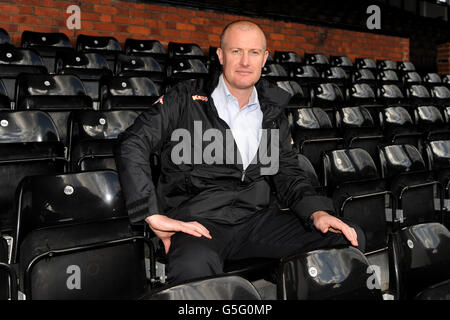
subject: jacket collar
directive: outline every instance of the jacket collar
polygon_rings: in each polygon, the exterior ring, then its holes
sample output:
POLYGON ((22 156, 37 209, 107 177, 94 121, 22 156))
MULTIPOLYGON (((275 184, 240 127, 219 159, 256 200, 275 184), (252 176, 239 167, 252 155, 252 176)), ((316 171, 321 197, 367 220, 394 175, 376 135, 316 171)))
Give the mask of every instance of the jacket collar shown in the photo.
MULTIPOLYGON (((263 113, 264 119, 272 119, 278 116, 282 109, 288 102, 290 98, 289 93, 270 82, 266 80, 261 78, 255 85, 258 95, 259 102, 263 113)), ((209 77, 205 79, 200 81, 200 85, 209 97, 217 86, 219 82, 221 71, 217 70, 217 71, 211 73, 209 77)))

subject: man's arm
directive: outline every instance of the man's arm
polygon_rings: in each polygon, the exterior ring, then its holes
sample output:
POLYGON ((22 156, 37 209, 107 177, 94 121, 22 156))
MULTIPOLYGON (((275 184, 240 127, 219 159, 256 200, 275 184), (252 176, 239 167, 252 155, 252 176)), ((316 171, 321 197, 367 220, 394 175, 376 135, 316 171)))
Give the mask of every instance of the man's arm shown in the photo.
POLYGON ((317 211, 325 211, 334 212, 334 207, 331 199, 317 194, 310 179, 306 173, 300 168, 297 157, 296 152, 292 147, 291 142, 291 136, 286 116, 283 113, 280 117, 279 138, 279 166, 278 173, 273 176, 273 181, 279 198, 296 214, 307 224, 312 214, 317 211))
POLYGON ((350 242, 356 246, 358 245, 356 231, 340 220, 329 213, 334 213, 334 207, 331 199, 317 194, 313 187, 312 182, 304 171, 299 166, 295 150, 293 150, 291 143, 291 137, 286 116, 283 114, 281 117, 279 135, 279 169, 277 174, 273 176, 273 179, 277 194, 284 203, 307 224, 312 223, 316 229, 324 233, 328 232, 343 233, 350 242))
POLYGON ((131 223, 136 224, 145 221, 153 231, 163 242, 167 253, 170 246, 170 237, 176 232, 184 232, 198 237, 203 236, 211 238, 208 230, 197 222, 185 222, 169 218, 162 211, 159 205, 155 187, 153 183, 150 162, 150 154, 161 149, 165 141, 169 140, 174 129, 178 127, 178 122, 183 108, 186 104, 187 93, 179 85, 172 89, 156 104, 152 106, 138 117, 132 126, 120 135, 115 150, 115 158, 127 210, 131 223))

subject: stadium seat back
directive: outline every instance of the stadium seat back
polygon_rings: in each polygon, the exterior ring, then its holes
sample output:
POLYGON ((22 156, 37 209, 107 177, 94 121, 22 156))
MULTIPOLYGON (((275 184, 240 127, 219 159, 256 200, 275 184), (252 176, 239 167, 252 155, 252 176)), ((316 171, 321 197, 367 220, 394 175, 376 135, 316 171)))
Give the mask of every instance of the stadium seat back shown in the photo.
MULTIPOLYGON (((428 295, 439 293, 434 289, 428 287, 450 279, 450 233, 446 227, 439 223, 433 222, 414 225, 402 229, 399 233, 398 239, 399 253, 399 266, 401 278, 402 291, 401 298, 412 299, 422 291, 428 289, 428 295)), ((447 291, 444 295, 449 295, 447 291)))
POLYGON ((282 258, 278 273, 278 282, 277 287, 278 299, 285 300, 339 300, 344 299, 359 300, 382 300, 381 291, 378 289, 370 289, 367 284, 368 282, 368 270, 371 270, 369 263, 365 256, 358 249, 351 247, 343 248, 321 249, 282 258))
POLYGON ((100 110, 106 110, 128 109, 137 110, 147 110, 158 98, 161 94, 160 87, 147 77, 135 76, 119 76, 115 77, 107 77, 102 79, 100 85, 101 90, 100 101, 100 110))
POLYGON ((423 159, 417 148, 411 145, 388 145, 380 148, 380 159, 382 170, 382 177, 386 179, 390 189, 393 193, 397 200, 397 213, 402 225, 412 225, 436 220, 434 188, 437 183, 434 179, 431 172, 427 168, 423 159))
POLYGON ((106 111, 85 111, 74 113, 70 121, 70 144, 69 148, 70 156, 70 166, 72 171, 79 171, 109 169, 116 170, 113 148, 119 134, 131 126, 138 115, 137 111, 129 110, 110 110, 106 111))
POLYGON ((2 178, 0 181, 0 203, 2 208, 2 212, 0 220, 0 230, 11 232, 15 227, 16 208, 15 203, 16 190, 20 182, 24 177, 38 174, 57 173, 61 173, 65 170, 66 161, 64 157, 64 146, 60 141, 56 127, 49 115, 41 111, 30 111, 0 111, 0 171, 2 178))
POLYGON ((67 35, 63 33, 57 32, 36 32, 27 30, 22 33, 21 44, 23 48, 31 48, 37 51, 41 57, 49 73, 55 73, 55 67, 56 55, 59 53, 67 53, 73 51, 71 43, 67 35))
POLYGON ((239 276, 231 275, 219 276, 209 277, 205 279, 200 279, 191 281, 161 289, 151 294, 148 298, 151 300, 261 300, 261 296, 253 285, 247 280, 239 276))
POLYGON ((339 216, 345 217, 357 224, 365 231, 366 237, 366 251, 369 252, 387 247, 387 228, 385 204, 387 195, 385 183, 379 176, 376 166, 372 158, 367 151, 359 148, 354 149, 341 149, 328 152, 324 154, 325 186, 328 191, 328 195, 333 198, 334 205, 339 216))

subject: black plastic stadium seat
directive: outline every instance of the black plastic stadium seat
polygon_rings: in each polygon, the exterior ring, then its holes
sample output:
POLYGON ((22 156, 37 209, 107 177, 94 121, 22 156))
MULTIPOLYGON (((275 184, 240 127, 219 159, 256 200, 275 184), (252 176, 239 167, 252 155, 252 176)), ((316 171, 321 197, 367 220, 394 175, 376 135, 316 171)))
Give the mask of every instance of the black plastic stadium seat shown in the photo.
POLYGON ((382 300, 381 290, 375 288, 370 289, 367 284, 368 272, 370 265, 366 257, 357 249, 352 247, 344 248, 321 249, 282 258, 278 272, 277 295, 278 299, 285 300, 382 300))
POLYGON ((93 53, 97 53, 103 56, 106 60, 109 66, 109 69, 114 70, 114 64, 116 59, 116 55, 121 53, 122 49, 118 41, 114 37, 106 36, 92 36, 81 34, 79 34, 77 38, 76 47, 77 52, 93 53))
POLYGON ((206 65, 208 57, 202 51, 198 44, 192 43, 188 43, 168 42, 168 58, 171 60, 176 60, 180 59, 184 60, 189 59, 197 59, 202 61, 206 65))
POLYGON ((433 106, 418 106, 414 111, 415 116, 418 129, 422 132, 423 135, 422 140, 424 144, 426 141, 439 140, 443 140, 450 139, 450 129, 445 121, 443 116, 441 112, 437 107, 433 106))
POLYGON ((343 69, 346 72, 347 78, 351 78, 351 73, 353 69, 353 62, 346 56, 332 56, 334 55, 330 56, 330 65, 333 66, 339 67, 343 69))
POLYGON ((383 132, 378 120, 379 119, 374 118, 368 109, 364 107, 348 107, 338 110, 337 120, 338 126, 341 128, 346 148, 361 148, 367 151, 373 159, 376 159, 378 155, 378 145, 382 144, 384 140, 383 132))
POLYGON ((64 156, 64 145, 60 142, 57 130, 49 115, 42 111, 33 111, 0 111, 0 171, 2 178, 0 181, 0 204, 2 208, 0 218, 0 231, 12 232, 13 226, 13 218, 16 214, 14 208, 15 195, 16 189, 19 183, 24 177, 35 174, 60 173, 64 171, 66 162, 64 156))
POLYGON ((410 104, 416 105, 414 104, 421 105, 431 103, 432 101, 431 95, 426 87, 420 84, 407 84, 406 87, 406 94, 410 104))
POLYGON ((450 278, 450 232, 446 227, 438 223, 426 223, 411 226, 403 229, 396 233, 396 244, 395 248, 398 259, 398 266, 400 278, 400 298, 409 300, 414 298, 419 299, 431 299, 436 300, 448 298, 448 281, 450 278))
POLYGON ((293 121, 292 134, 295 145, 300 153, 306 156, 314 167, 318 175, 321 182, 323 181, 323 171, 321 157, 323 152, 338 149, 343 145, 343 140, 338 131, 333 125, 329 117, 325 111, 319 108, 301 108, 297 109, 292 109, 293 121))
POLYGON ((99 91, 99 81, 104 76, 112 76, 112 69, 110 69, 106 60, 100 55, 96 53, 84 53, 79 52, 71 54, 59 55, 57 58, 57 74, 70 74, 78 76, 83 83, 87 93, 92 99, 94 109, 98 109, 99 91))
POLYGON ((150 78, 142 76, 119 76, 115 77, 106 77, 101 79, 100 86, 100 110, 117 110, 121 109, 142 110, 147 110, 158 98, 162 93, 158 85, 155 84, 150 78))
POLYGON ((433 101, 436 105, 442 106, 446 106, 450 105, 450 89, 444 86, 435 86, 431 88, 431 94, 433 101))
POLYGON ((299 65, 303 62, 302 61, 300 57, 296 52, 290 51, 275 51, 274 56, 273 58, 275 62, 283 66, 288 70, 294 67, 299 65))
POLYGON ((7 46, 0 46, 0 76, 6 88, 10 100, 14 101, 15 88, 17 76, 21 73, 27 73, 38 74, 47 73, 47 70, 41 58, 34 50, 28 49, 20 49, 7 46))
POLYGON ((397 63, 397 70, 399 70, 402 74, 410 72, 417 70, 416 69, 413 63, 409 61, 402 61, 397 63))
POLYGON ((183 80, 194 79, 207 78, 208 74, 208 71, 205 65, 201 60, 195 59, 185 59, 187 60, 179 59, 170 61, 166 69, 167 73, 167 82, 169 86, 173 86, 178 82, 183 80))
POLYGON ((15 108, 18 110, 39 110, 46 111, 52 118, 57 127, 60 139, 67 146, 68 118, 71 111, 83 109, 93 109, 92 100, 86 93, 84 86, 80 79, 76 76, 72 75, 56 75, 44 74, 40 75, 26 74, 22 74, 17 78, 16 95, 16 104, 15 108))
POLYGON ((428 169, 434 173, 434 178, 441 183, 443 189, 444 205, 447 209, 445 212, 447 216, 444 216, 444 222, 447 227, 450 225, 450 218, 447 212, 450 207, 450 140, 438 140, 434 141, 429 141, 426 146, 426 155, 428 162, 428 169))
POLYGON ((287 108, 304 106, 308 106, 310 101, 309 100, 308 92, 305 92, 301 86, 295 81, 291 80, 287 80, 289 81, 276 81, 276 85, 289 93, 291 97, 286 107, 287 108))
POLYGON ((4 85, 2 80, 0 78, 0 109, 11 109, 11 101, 8 95, 8 93, 5 86, 4 85))
POLYGON ((17 238, 14 252, 15 262, 19 264, 21 289, 29 300, 38 299, 136 299, 147 293, 148 283, 146 278, 144 258, 144 242, 143 231, 132 230, 125 209, 117 173, 110 171, 98 171, 72 174, 35 176, 26 178, 21 182, 17 222, 17 238))
MULTIPOLYGON (((415 224, 433 221, 440 221, 442 212, 440 207, 442 203, 441 199, 437 199, 438 204, 436 209, 434 190, 435 186, 440 186, 440 183, 434 179, 432 172, 428 170, 422 157, 417 148, 411 145, 404 144, 402 145, 391 145, 380 147, 380 159, 382 170, 382 176, 387 182, 389 190, 394 194, 397 204, 397 209, 395 215, 401 226, 410 226, 415 224)), ((437 195, 440 197, 440 189, 437 195)))
POLYGON ((346 99, 345 95, 346 95, 347 90, 350 83, 350 78, 349 76, 343 68, 334 66, 332 66, 326 69, 325 69, 322 75, 322 78, 326 80, 323 81, 330 83, 335 83, 340 89, 344 97, 344 99, 346 99))
POLYGON ((117 56, 115 75, 120 76, 125 76, 146 77, 150 78, 153 82, 157 84, 159 88, 159 92, 164 92, 165 87, 165 83, 166 77, 165 70, 161 64, 156 61, 153 57, 147 56, 128 56, 121 54, 117 56))
POLYGON ((239 276, 231 275, 223 275, 219 276, 216 276, 193 280, 180 284, 162 288, 154 292, 144 299, 157 300, 261 300, 261 296, 253 285, 247 280, 239 276))
POLYGON ((377 69, 381 71, 382 70, 397 70, 397 66, 395 62, 391 60, 378 60, 376 61, 377 69))
POLYGON ((288 71, 290 78, 300 84, 305 92, 310 92, 311 86, 321 81, 320 74, 314 66, 307 65, 303 66, 296 65, 291 67, 288 71))
POLYGON ((13 46, 11 39, 8 33, 5 29, 1 28, 0 29, 0 46, 13 46))
POLYGON ((42 59, 49 73, 54 73, 55 69, 56 55, 66 53, 74 51, 73 50, 71 43, 67 35, 63 33, 49 33, 35 32, 26 30, 22 33, 21 44, 23 48, 31 48, 38 52, 42 59))
POLYGON ((379 103, 382 103, 386 105, 391 105, 402 104, 406 101, 404 95, 401 90, 397 85, 393 84, 382 84, 378 87, 377 92, 377 99, 379 103))
POLYGON ((410 71, 406 73, 401 77, 405 86, 407 85, 420 84, 422 83, 422 79, 420 75, 415 71, 410 71))
POLYGON ((370 69, 357 69, 353 71, 352 70, 351 78, 352 84, 365 84, 369 85, 374 92, 376 92, 376 78, 373 71, 370 69))
POLYGON ((69 145, 70 165, 72 172, 92 170, 109 169, 116 170, 115 160, 113 153, 113 146, 119 134, 127 129, 134 121, 138 115, 137 111, 127 110, 106 110, 104 111, 85 111, 75 112, 71 115, 69 133, 70 141, 69 145))
POLYGON ((384 84, 392 84, 396 85, 401 88, 403 84, 396 71, 397 70, 380 70, 377 75, 377 81, 379 86, 383 85, 384 84))
POLYGON ((386 142, 390 144, 411 144, 421 150, 421 134, 416 126, 414 121, 407 109, 403 107, 399 106, 394 106, 385 108, 381 111, 382 115, 381 116, 383 120, 383 130, 386 142))
POLYGON ((331 107, 342 107, 344 102, 344 97, 342 92, 338 85, 334 83, 321 83, 312 86, 311 97, 311 103, 312 107, 324 107, 322 108, 331 107))
POLYGON ((356 69, 368 69, 374 73, 376 73, 377 69, 377 68, 376 64, 374 60, 369 58, 356 58, 355 60, 355 64, 354 64, 356 69))
POLYGON ((287 72, 281 64, 273 63, 269 64, 266 64, 262 69, 261 77, 265 78, 267 80, 274 82, 281 81, 285 81, 289 80, 288 74, 287 72))
MULTIPOLYGON (((353 83, 347 91, 346 95, 347 99, 347 105, 352 106, 375 106, 376 101, 376 97, 375 93, 370 85, 366 83, 353 83)), ((378 104, 377 107, 381 107, 378 104)))
POLYGON ((0 262, 0 301, 5 300, 17 300, 18 298, 17 279, 17 275, 15 270, 13 266, 4 262, 0 262))
POLYGON ((153 58, 165 68, 167 62, 168 56, 162 44, 157 40, 148 40, 132 39, 128 38, 125 42, 125 46, 124 51, 126 55, 133 56, 149 56, 153 58))
POLYGON ((305 65, 311 65, 313 66, 321 73, 326 69, 328 68, 330 64, 328 60, 323 54, 317 53, 305 53, 304 55, 304 59, 305 65))
MULTIPOLYGON (((385 206, 385 198, 389 193, 386 188, 385 183, 379 176, 375 163, 367 151, 360 148, 342 149, 327 152, 324 154, 325 186, 328 191, 328 195, 333 199, 334 205, 338 215, 349 219, 360 226, 365 231, 366 237, 366 252, 370 252, 386 248, 387 244, 387 232, 388 228, 385 206)), ((392 198, 391 200, 391 209, 393 209, 392 198)))

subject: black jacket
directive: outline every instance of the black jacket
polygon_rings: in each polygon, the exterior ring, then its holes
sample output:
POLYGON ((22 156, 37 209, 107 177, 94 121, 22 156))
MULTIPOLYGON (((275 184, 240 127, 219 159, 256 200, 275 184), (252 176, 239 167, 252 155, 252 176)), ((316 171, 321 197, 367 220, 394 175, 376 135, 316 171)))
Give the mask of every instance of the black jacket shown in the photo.
MULTIPOLYGON (((288 93, 263 79, 256 84, 260 104, 263 115, 262 129, 279 129, 279 169, 275 175, 261 175, 261 160, 249 165, 244 172, 242 164, 185 164, 175 165, 171 158, 172 149, 179 141, 171 141, 172 132, 178 128, 185 128, 194 138, 194 121, 201 121, 203 132, 210 128, 219 129, 226 136, 225 131, 230 128, 219 116, 210 96, 218 82, 218 75, 209 80, 194 80, 182 82, 170 89, 157 104, 152 106, 138 117, 133 125, 120 135, 115 149, 116 163, 131 223, 137 223, 154 213, 163 214, 176 219, 201 217, 222 223, 231 224, 239 223, 266 208, 274 201, 273 193, 305 222, 309 222, 310 215, 315 211, 322 210, 330 212, 334 211, 332 203, 329 199, 316 194, 307 176, 299 167, 295 152, 292 148, 288 121, 281 108, 289 99, 288 93), (160 153, 161 165, 161 173, 156 190, 152 180, 152 174, 149 160, 152 153, 160 153)), ((211 142, 203 142, 203 150, 211 142)), ((238 154, 235 142, 234 155, 238 154)), ((194 139, 190 140, 193 149, 194 139)))

